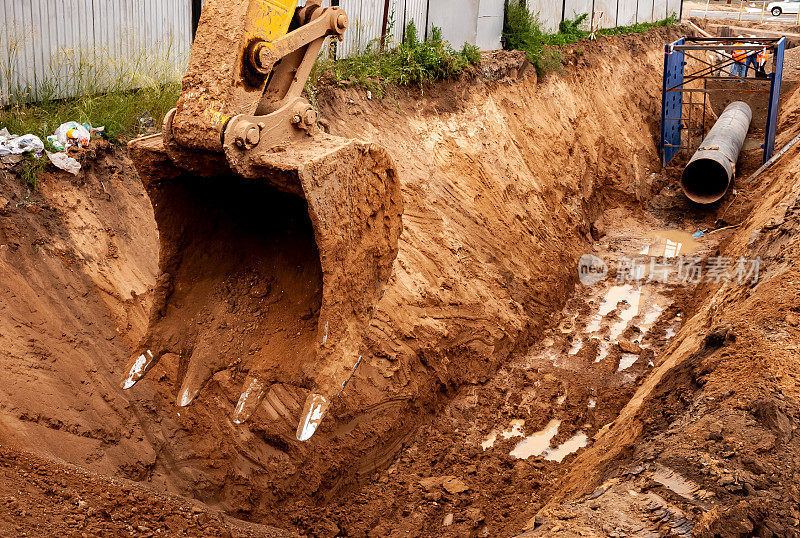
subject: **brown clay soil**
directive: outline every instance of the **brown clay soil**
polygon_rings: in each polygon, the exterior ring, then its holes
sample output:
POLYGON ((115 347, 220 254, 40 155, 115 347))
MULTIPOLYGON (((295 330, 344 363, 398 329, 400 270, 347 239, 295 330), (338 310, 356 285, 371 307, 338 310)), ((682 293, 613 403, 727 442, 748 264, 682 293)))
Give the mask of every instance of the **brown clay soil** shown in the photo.
MULTIPOLYGON (((681 35, 678 29, 660 29, 644 35, 598 39, 567 51, 564 71, 540 81, 522 55, 489 53, 477 73, 421 90, 393 90, 380 100, 357 88, 321 87, 316 101, 333 134, 381 144, 394 160, 405 210, 391 277, 366 333, 364 361, 310 442, 299 443, 278 408, 296 418, 300 395, 281 392, 242 426, 230 420, 247 370, 225 354, 235 345, 223 328, 196 327, 192 336, 221 362, 194 405, 181 409, 174 404, 188 365, 179 355, 166 355, 134 389, 121 391, 126 364, 144 334, 157 286, 159 240, 152 207, 125 151, 99 143, 81 156, 84 168, 77 177, 49 169, 38 193, 30 192, 12 167, 3 169, 0 205, 0 358, 4 372, 0 398, 0 533, 22 535, 280 535, 284 532, 320 536, 406 536, 624 535, 795 536, 800 498, 797 442, 800 299, 798 295, 799 145, 751 185, 739 184, 717 207, 701 209, 688 205, 677 188, 678 169, 661 169, 657 150, 663 44, 681 35), (617 303, 613 280, 588 289, 578 283, 575 266, 582 253, 593 253, 611 262, 630 255, 661 256, 677 236, 725 227, 696 241, 698 254, 764 258, 759 284, 648 285, 617 303), (525 436, 547 441, 527 457, 516 457, 525 436)), ((178 292, 189 320, 235 324, 230 298, 252 317, 268 320, 253 330, 276 350, 302 352, 302 326, 290 339, 278 307, 261 305, 277 289, 296 289, 297 313, 312 325, 318 308, 320 271, 306 220, 286 222, 293 202, 270 203, 259 220, 251 192, 205 185, 183 207, 201 207, 205 213, 183 239, 212 236, 214 249, 187 248, 183 279, 197 285, 178 292), (282 272, 263 283, 247 271, 279 251, 309 274, 282 272), (203 287, 208 265, 218 268, 230 296, 203 287), (255 235, 246 244, 263 246, 259 251, 236 249, 241 230, 255 235), (287 334, 276 339, 265 333, 278 327, 287 334)), ((799 133, 800 94, 784 94, 778 148, 799 133)), ((740 175, 758 166, 758 155, 745 152, 740 175)))

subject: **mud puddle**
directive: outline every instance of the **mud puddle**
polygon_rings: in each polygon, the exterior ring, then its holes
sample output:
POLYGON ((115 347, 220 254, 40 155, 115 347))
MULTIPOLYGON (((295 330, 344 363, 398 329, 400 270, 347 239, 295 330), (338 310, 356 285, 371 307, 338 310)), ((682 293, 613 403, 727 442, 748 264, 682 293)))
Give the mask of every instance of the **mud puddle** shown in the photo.
POLYGON ((640 381, 656 364, 661 353, 679 331, 684 321, 681 306, 681 298, 695 286, 702 275, 694 269, 714 250, 713 238, 692 236, 690 231, 659 226, 648 217, 634 223, 630 217, 617 228, 610 228, 579 263, 593 262, 590 279, 581 279, 563 310, 555 316, 540 340, 507 366, 507 373, 522 372, 534 382, 523 390, 517 410, 503 426, 494 426, 478 443, 482 450, 501 450, 515 459, 540 458, 557 464, 589 445, 593 434, 606 423, 611 421, 640 381), (513 443, 497 442, 513 438, 513 443))

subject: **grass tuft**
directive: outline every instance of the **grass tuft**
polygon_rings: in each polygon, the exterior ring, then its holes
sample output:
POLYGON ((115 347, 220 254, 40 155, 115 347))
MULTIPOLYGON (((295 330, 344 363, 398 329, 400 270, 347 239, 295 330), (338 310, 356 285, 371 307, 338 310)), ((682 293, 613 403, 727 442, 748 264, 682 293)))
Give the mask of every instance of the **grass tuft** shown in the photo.
MULTIPOLYGON (((541 76, 554 71, 560 71, 562 64, 562 56, 557 47, 568 45, 589 37, 590 32, 584 29, 588 15, 584 13, 560 23, 558 33, 548 33, 543 30, 537 14, 530 11, 525 5, 513 0, 506 0, 503 36, 506 49, 525 51, 541 76)), ((629 26, 600 29, 595 32, 601 35, 619 35, 646 32, 652 28, 677 24, 677 18, 673 15, 665 19, 652 23, 641 23, 629 26)))
POLYGON ((364 52, 351 57, 335 60, 321 60, 316 63, 308 88, 310 95, 320 79, 338 86, 360 86, 372 91, 379 97, 385 95, 387 86, 422 86, 427 83, 454 78, 470 66, 480 63, 480 52, 478 48, 467 44, 459 51, 454 50, 443 38, 441 29, 436 27, 432 29, 430 39, 420 39, 418 30, 412 20, 406 27, 405 36, 402 43, 387 51, 378 50, 375 42, 370 43, 364 52))
POLYGON ((24 159, 22 163, 22 178, 31 190, 35 192, 39 190, 39 175, 45 168, 49 160, 46 155, 37 156, 36 154, 28 153, 24 155, 24 159))
POLYGON ((158 129, 165 113, 176 104, 180 91, 180 78, 185 68, 187 58, 175 52, 175 39, 170 35, 163 37, 159 42, 146 47, 139 43, 136 32, 124 36, 119 46, 126 54, 100 47, 78 48, 61 48, 54 52, 46 65, 44 79, 35 81, 35 86, 25 80, 19 52, 33 36, 23 34, 20 29, 12 25, 0 38, 0 127, 7 127, 12 134, 35 134, 44 141, 62 122, 73 121, 107 127, 103 135, 113 141, 137 136, 152 127, 158 129))
POLYGON ((35 134, 45 141, 47 136, 53 134, 59 125, 68 121, 77 121, 81 123, 89 123, 93 126, 105 126, 104 137, 115 143, 122 139, 131 138, 148 131, 151 126, 158 129, 165 114, 176 104, 180 91, 180 85, 176 82, 166 85, 78 97, 73 99, 51 100, 34 103, 17 103, 0 110, 0 126, 7 127, 10 132, 16 134, 35 134))

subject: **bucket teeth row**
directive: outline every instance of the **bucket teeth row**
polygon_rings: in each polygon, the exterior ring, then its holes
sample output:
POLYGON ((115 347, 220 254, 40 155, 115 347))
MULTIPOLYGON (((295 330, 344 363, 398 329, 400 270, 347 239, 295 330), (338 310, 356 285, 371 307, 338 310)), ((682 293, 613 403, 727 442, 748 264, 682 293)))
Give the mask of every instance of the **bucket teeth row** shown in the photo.
MULTIPOLYGON (((305 441, 311 438, 318 428, 330 405, 330 398, 320 394, 312 393, 308 395, 302 408, 299 403, 298 394, 280 383, 268 383, 254 375, 248 375, 243 385, 243 390, 233 412, 232 421, 238 425, 247 422, 263 402, 268 417, 275 422, 293 422, 299 413, 295 436, 300 441, 305 441)), ((216 372, 224 369, 224 365, 213 366, 219 361, 208 361, 205 350, 193 353, 176 399, 176 406, 181 407, 189 406, 216 372)), ((126 390, 132 388, 155 365, 162 354, 156 356, 151 350, 147 350, 135 356, 129 361, 128 374, 121 387, 126 390)))

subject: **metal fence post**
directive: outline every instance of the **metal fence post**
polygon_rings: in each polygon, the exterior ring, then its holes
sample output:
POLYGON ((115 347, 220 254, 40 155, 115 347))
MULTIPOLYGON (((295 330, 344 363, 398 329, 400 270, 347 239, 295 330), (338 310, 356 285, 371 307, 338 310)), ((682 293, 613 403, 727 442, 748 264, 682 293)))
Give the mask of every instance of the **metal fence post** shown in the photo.
POLYGON ((386 38, 389 12, 390 0, 385 0, 381 34, 380 43, 380 49, 384 51, 386 38))
POLYGON ((429 22, 430 0, 427 0, 426 8, 425 21, 425 41, 427 41, 429 36, 428 35, 429 22))

